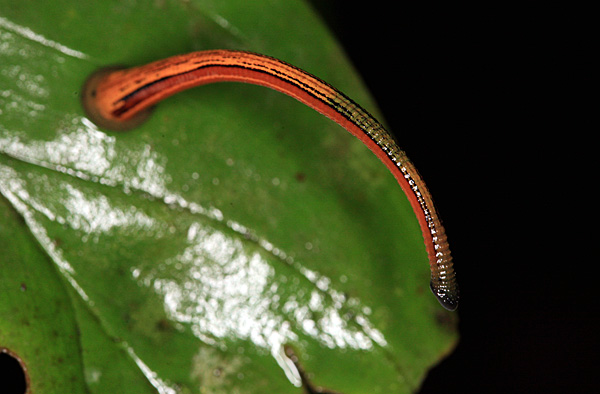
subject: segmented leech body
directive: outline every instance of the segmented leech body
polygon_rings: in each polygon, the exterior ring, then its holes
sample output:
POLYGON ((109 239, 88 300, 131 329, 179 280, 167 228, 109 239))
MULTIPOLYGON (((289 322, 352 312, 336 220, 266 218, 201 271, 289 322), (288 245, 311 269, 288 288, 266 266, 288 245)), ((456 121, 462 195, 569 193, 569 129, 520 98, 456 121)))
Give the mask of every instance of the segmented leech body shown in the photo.
POLYGON ((424 182, 412 163, 398 146, 391 134, 372 116, 344 94, 323 81, 298 68, 271 57, 243 51, 216 50, 191 53, 173 57, 135 68, 103 70, 91 76, 84 89, 83 102, 90 119, 99 125, 111 129, 124 130, 135 126, 144 120, 152 106, 161 100, 185 89, 206 84, 220 82, 239 82, 265 86, 293 97, 335 121, 368 146, 390 170, 407 196, 418 219, 423 235, 429 259, 431 274, 430 287, 440 302, 446 309, 455 310, 458 304, 458 290, 451 256, 445 232, 424 182))

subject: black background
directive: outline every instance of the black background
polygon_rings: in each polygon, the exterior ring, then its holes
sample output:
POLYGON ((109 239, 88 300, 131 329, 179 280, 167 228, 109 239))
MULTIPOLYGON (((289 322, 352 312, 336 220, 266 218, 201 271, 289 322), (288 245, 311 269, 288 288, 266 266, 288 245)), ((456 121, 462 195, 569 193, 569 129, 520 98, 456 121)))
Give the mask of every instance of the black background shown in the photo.
POLYGON ((599 370, 597 338, 599 322, 597 305, 585 305, 584 291, 595 289, 597 257, 591 254, 579 261, 573 255, 563 256, 560 249, 595 249, 581 240, 571 241, 568 235, 582 231, 561 221, 566 217, 587 214, 584 202, 562 199, 563 194, 577 195, 579 187, 567 174, 579 170, 568 161, 566 143, 577 129, 563 126, 571 115, 568 108, 574 85, 588 82, 574 64, 582 37, 569 34, 578 23, 574 12, 544 3, 522 2, 515 5, 482 3, 445 6, 374 0, 360 3, 339 0, 311 1, 340 41, 379 104, 385 120, 425 179, 447 228, 461 291, 461 304, 458 311, 461 338, 456 351, 430 372, 420 393, 577 393, 600 392, 596 383, 599 370))

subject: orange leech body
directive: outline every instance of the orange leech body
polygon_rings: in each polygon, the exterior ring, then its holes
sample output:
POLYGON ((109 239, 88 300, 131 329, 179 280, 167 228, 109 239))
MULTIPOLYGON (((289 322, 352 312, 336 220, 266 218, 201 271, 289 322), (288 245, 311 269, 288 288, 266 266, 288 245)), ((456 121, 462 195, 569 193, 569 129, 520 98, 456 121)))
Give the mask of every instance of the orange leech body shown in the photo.
POLYGON ((225 50, 214 50, 191 53, 172 57, 142 66, 128 69, 107 68, 94 73, 85 84, 82 97, 84 107, 90 119, 100 126, 113 130, 128 130, 145 121, 154 105, 177 92, 201 85, 219 82, 238 82, 264 86, 289 95, 333 120, 362 141, 390 170, 407 196, 416 215, 422 231, 430 264, 431 276, 430 287, 443 307, 453 311, 458 307, 459 294, 451 256, 445 232, 427 187, 413 164, 399 147, 390 133, 370 114, 342 93, 325 82, 298 68, 274 58, 249 52, 225 50))

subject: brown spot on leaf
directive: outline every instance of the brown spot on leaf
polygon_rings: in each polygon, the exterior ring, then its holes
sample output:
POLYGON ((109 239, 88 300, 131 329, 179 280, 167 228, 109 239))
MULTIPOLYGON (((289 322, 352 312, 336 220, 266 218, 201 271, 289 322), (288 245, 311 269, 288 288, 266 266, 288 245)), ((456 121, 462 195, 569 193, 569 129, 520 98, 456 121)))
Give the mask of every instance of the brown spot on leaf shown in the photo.
POLYGON ((156 327, 158 331, 165 332, 169 331, 173 328, 172 327, 170 323, 167 319, 163 318, 156 322, 156 327))

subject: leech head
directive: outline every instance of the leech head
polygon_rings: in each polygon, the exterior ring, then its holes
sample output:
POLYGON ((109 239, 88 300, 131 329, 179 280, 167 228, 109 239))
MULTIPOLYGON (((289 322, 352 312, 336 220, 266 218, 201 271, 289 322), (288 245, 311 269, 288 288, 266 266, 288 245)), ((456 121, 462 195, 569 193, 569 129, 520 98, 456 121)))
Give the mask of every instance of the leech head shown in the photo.
POLYGON ((102 84, 110 74, 125 68, 116 66, 105 67, 98 70, 89 76, 84 85, 82 90, 81 97, 82 105, 88 118, 95 124, 100 127, 113 131, 127 131, 136 128, 147 120, 152 111, 152 107, 144 110, 127 119, 118 114, 103 111, 107 106, 100 104, 100 100, 106 96, 101 90, 102 84))
POLYGON ((430 284, 431 290, 438 300, 442 306, 446 309, 450 311, 454 311, 457 309, 459 300, 459 294, 457 286, 449 286, 442 281, 438 278, 432 278, 430 284))

